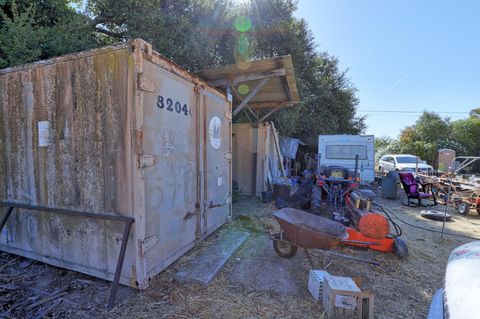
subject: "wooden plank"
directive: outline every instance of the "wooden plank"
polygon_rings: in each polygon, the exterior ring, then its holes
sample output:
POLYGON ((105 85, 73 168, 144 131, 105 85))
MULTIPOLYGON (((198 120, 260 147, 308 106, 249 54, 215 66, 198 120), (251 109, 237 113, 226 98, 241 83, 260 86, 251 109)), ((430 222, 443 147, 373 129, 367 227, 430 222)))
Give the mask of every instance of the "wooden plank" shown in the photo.
MULTIPOLYGON (((274 70, 266 72, 257 72, 246 74, 237 75, 232 77, 230 81, 231 85, 237 85, 241 83, 246 82, 261 80, 267 78, 273 78, 285 76, 286 72, 284 68, 279 68, 274 70)), ((219 79, 208 82, 210 86, 215 86, 213 87, 221 86, 225 86, 226 79, 219 79)))
POLYGON ((233 112, 233 116, 237 115, 247 104, 269 80, 270 79, 266 78, 261 81, 248 95, 235 109, 233 112))
POLYGON ((286 177, 285 169, 284 169, 282 156, 281 154, 280 147, 279 143, 278 138, 275 127, 273 122, 271 122, 272 131, 273 141, 274 141, 276 154, 277 154, 281 169, 284 178, 285 177, 286 177))
POLYGON ((252 180, 253 176, 252 172, 253 168, 253 129, 251 124, 247 123, 239 123, 232 126, 233 134, 232 153, 233 157, 232 164, 232 172, 233 178, 238 184, 243 193, 247 194, 251 194, 252 190, 252 180))
POLYGON ((271 115, 275 112, 283 108, 284 106, 281 104, 279 105, 270 111, 265 115, 261 118, 256 120, 258 121, 256 123, 257 125, 262 122, 271 115))

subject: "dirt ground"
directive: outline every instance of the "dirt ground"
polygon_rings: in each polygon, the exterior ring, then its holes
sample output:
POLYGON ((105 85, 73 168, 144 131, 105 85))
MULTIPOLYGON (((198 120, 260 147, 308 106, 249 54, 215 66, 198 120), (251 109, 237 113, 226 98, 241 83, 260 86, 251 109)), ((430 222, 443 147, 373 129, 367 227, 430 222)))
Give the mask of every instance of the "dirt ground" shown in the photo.
MULTIPOLYGON (((312 299, 307 289, 308 272, 311 267, 303 252, 290 259, 282 259, 273 253, 266 233, 276 231, 278 227, 271 214, 276 208, 271 204, 262 204, 259 200, 243 199, 234 205, 234 219, 156 277, 148 289, 139 291, 123 286, 118 292, 116 308, 109 312, 104 309, 111 284, 106 281, 5 253, 0 253, 0 318, 212 318, 323 318, 322 305, 312 299), (206 287, 194 284, 177 282, 174 277, 177 268, 187 262, 218 239, 221 232, 236 228, 251 232, 249 239, 227 263, 211 284, 206 287), (265 271, 260 275, 266 278, 270 274, 294 279, 293 288, 265 284, 261 279, 241 281, 234 275, 247 265, 250 269, 252 264, 242 264, 243 260, 255 255, 255 248, 262 246, 260 254, 265 254, 265 263, 257 261, 254 266, 265 271), (290 269, 291 274, 280 273, 280 269, 290 269), (275 274, 277 264, 279 273, 275 274)), ((423 219, 420 215, 421 208, 405 207, 401 202, 378 199, 379 203, 392 210, 398 216, 393 219, 403 228, 403 238, 407 241, 410 255, 407 259, 399 259, 395 255, 348 247, 338 247, 337 251, 347 255, 377 260, 381 265, 375 266, 335 257, 327 257, 320 251, 312 251, 315 268, 324 269, 334 275, 360 278, 362 290, 375 292, 375 318, 425 318, 432 295, 442 285, 447 259, 452 248, 473 240, 447 235, 440 239, 440 234, 411 226, 427 227, 439 231, 443 223, 423 219), (399 221, 398 217, 409 224, 399 221)), ((480 238, 480 217, 473 211, 468 217, 460 216, 450 209, 454 221, 446 223, 446 231, 460 235, 480 238)), ((443 206, 436 206, 437 210, 444 210, 443 206)))

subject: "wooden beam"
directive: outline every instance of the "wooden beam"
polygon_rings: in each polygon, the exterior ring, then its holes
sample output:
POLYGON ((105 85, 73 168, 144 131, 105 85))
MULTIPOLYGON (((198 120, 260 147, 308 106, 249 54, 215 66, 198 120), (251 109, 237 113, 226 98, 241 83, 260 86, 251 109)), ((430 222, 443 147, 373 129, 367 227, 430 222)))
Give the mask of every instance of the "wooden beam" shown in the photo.
POLYGON ((266 79, 261 80, 261 82, 257 84, 257 85, 247 96, 235 109, 233 112, 233 116, 237 115, 252 99, 261 89, 269 80, 269 78, 264 78, 266 79))
MULTIPOLYGON (((238 100, 240 101, 240 104, 243 100, 243 99, 239 93, 234 86, 233 86, 229 84, 229 87, 230 89, 238 100)), ((258 116, 253 112, 251 108, 247 105, 246 108, 255 118, 257 121, 258 123, 258 116)), ((253 121, 252 124, 254 124, 253 121)))
MULTIPOLYGON (((266 72, 253 73, 242 75, 237 76, 230 79, 230 84, 235 85, 240 83, 252 81, 278 77, 285 76, 286 72, 285 68, 280 68, 272 71, 266 72)), ((208 82, 209 85, 216 87, 221 86, 225 86, 226 79, 219 79, 212 81, 208 82)))
POLYGON ((256 126, 265 120, 271 115, 275 112, 285 107, 286 106, 281 104, 271 110, 265 115, 262 118, 258 119, 257 117, 257 119, 256 126))
POLYGON ((280 147, 279 142, 276 135, 276 130, 273 122, 270 122, 271 127, 272 129, 272 133, 275 149, 279 162, 283 176, 284 177, 286 177, 286 174, 285 169, 283 165, 283 156, 282 156, 280 147))
POLYGON ((249 108, 250 107, 254 110, 261 109, 274 108, 278 106, 283 106, 281 107, 288 106, 292 106, 299 103, 285 102, 260 102, 258 103, 253 103, 249 104, 249 108))

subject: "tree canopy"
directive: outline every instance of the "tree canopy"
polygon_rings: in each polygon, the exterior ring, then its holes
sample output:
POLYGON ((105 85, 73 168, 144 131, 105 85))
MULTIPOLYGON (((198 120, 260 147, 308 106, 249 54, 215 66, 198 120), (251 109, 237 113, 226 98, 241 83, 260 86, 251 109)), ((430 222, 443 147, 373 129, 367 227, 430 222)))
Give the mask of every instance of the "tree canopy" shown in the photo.
POLYGON ((297 5, 295 0, 252 0, 244 2, 216 0, 0 0, 0 67, 7 67, 100 46, 139 37, 151 43, 155 50, 192 72, 248 60, 291 54, 294 66, 302 104, 275 113, 273 119, 282 134, 299 137, 312 145, 316 144, 318 134, 350 133, 357 134, 366 130, 364 118, 357 115, 356 108, 359 102, 356 90, 345 71, 339 69, 338 59, 324 52, 319 51, 307 22, 294 16, 297 5))
POLYGON ((417 120, 414 125, 405 127, 397 139, 386 137, 377 138, 376 145, 377 153, 376 155, 377 159, 383 155, 390 153, 409 153, 420 157, 430 163, 433 162, 439 149, 448 148, 455 150, 457 155, 472 156, 480 156, 480 124, 479 109, 475 109, 470 112, 469 118, 452 121, 448 118, 442 118, 437 114, 433 112, 424 112, 417 120))

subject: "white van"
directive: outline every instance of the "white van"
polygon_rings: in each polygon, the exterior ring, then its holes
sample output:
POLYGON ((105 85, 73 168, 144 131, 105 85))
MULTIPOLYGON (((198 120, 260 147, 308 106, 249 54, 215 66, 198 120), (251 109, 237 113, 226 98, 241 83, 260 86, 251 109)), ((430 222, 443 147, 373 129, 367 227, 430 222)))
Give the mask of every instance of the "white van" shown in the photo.
POLYGON ((353 170, 355 167, 355 156, 359 155, 358 170, 362 184, 373 182, 375 178, 374 138, 374 135, 319 135, 318 152, 318 167, 323 166, 342 166, 353 170))

